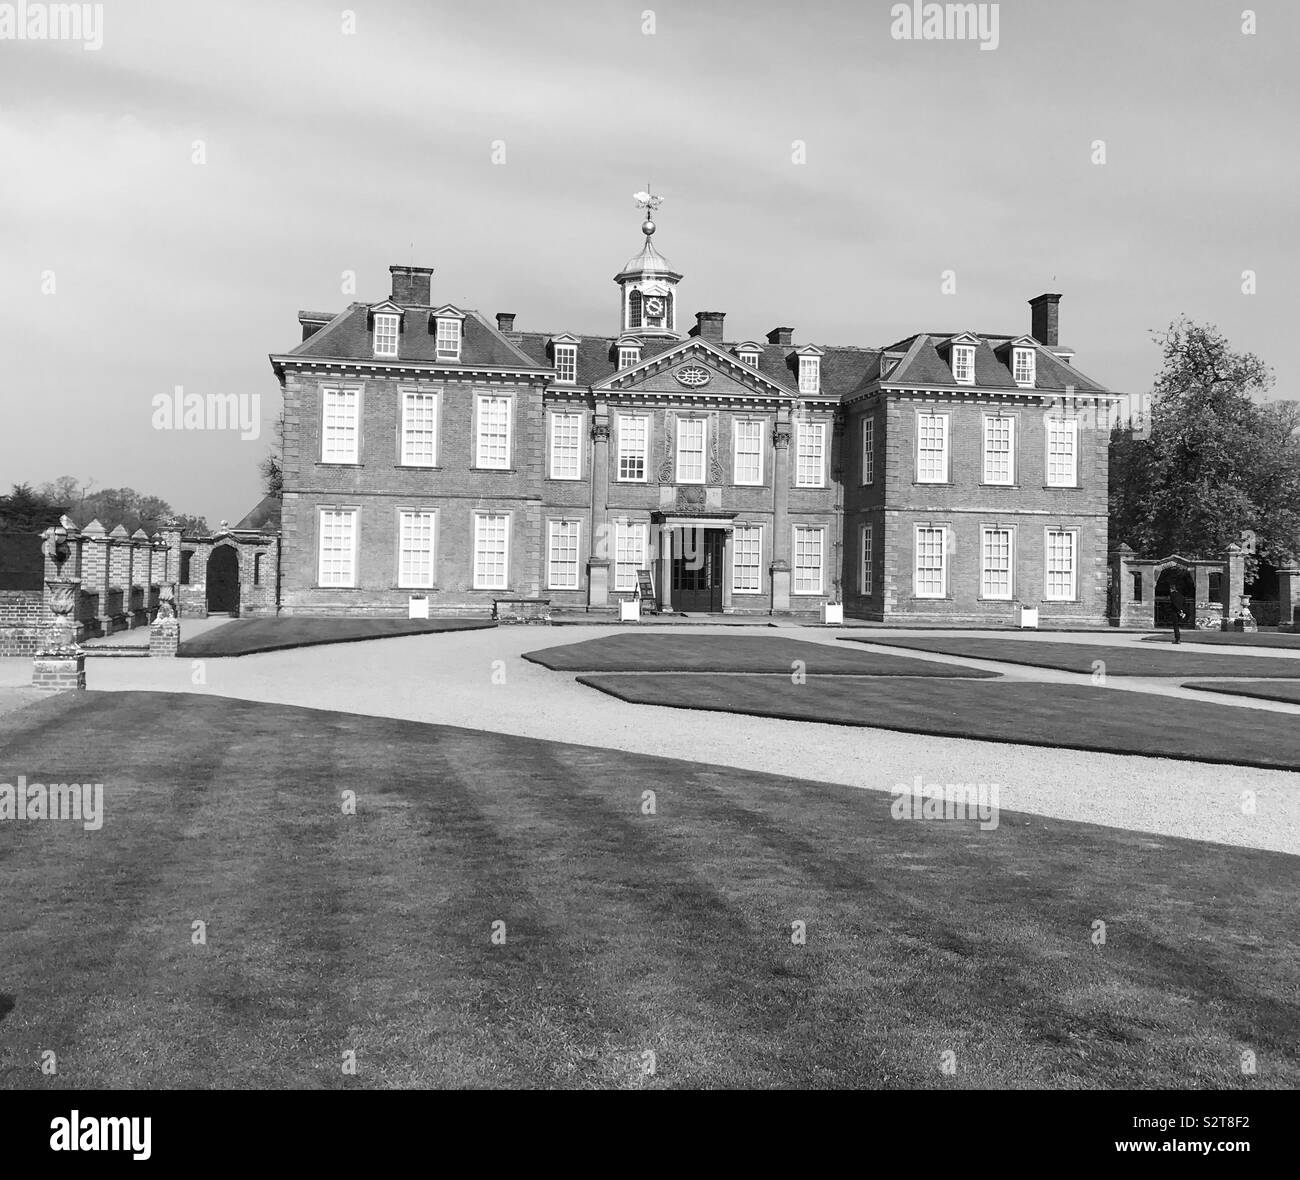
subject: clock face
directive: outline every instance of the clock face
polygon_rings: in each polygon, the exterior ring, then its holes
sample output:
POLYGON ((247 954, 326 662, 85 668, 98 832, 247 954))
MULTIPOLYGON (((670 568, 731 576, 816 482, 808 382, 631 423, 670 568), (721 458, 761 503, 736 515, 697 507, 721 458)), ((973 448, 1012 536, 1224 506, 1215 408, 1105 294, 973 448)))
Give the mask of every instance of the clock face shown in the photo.
POLYGON ((647 312, 650 316, 655 317, 662 316, 664 309, 664 303, 662 299, 657 297, 652 297, 647 300, 646 307, 647 312))

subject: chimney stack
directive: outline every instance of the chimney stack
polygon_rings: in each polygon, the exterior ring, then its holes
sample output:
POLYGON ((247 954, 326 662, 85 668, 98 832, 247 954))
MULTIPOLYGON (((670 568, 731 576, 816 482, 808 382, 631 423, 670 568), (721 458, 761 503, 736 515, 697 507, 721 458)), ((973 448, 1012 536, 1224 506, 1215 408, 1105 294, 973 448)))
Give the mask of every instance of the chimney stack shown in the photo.
POLYGON ((389 268, 392 279, 392 301, 403 306, 430 306, 431 277, 434 268, 394 265, 389 268))
POLYGON ((697 324, 690 330, 690 335, 699 337, 712 343, 719 344, 723 341, 725 313, 704 311, 696 313, 697 324))
POLYGON ((1060 294, 1044 293, 1028 301, 1031 308, 1031 335, 1041 344, 1052 347, 1059 345, 1059 303, 1062 297, 1060 294))
POLYGON ((791 327, 778 327, 773 329, 768 333, 766 338, 769 343, 780 345, 788 345, 792 344, 793 333, 794 329, 791 327))
POLYGON ((497 312, 496 316, 497 330, 502 333, 508 333, 513 332, 516 313, 509 313, 497 312))

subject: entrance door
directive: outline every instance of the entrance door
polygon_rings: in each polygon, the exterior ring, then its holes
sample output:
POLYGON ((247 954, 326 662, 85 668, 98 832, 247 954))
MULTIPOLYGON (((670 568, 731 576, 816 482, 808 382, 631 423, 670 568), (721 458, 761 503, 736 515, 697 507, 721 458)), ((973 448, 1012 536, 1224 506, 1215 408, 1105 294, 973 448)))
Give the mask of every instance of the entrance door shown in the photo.
POLYGON ((1182 625, 1191 628, 1196 615, 1195 588, 1195 579, 1189 571, 1171 566, 1160 573, 1155 589, 1154 618, 1155 625, 1159 627, 1172 626, 1173 618, 1173 609, 1170 603, 1170 592, 1176 588, 1181 591, 1185 599, 1184 612, 1186 622, 1182 625))
POLYGON ((238 556, 234 546, 224 545, 213 549, 208 561, 206 580, 206 591, 208 613, 228 613, 237 616, 239 605, 239 581, 238 556))
POLYGON ((724 530, 696 528, 679 530, 680 547, 674 550, 672 565, 672 607, 683 612, 722 612, 723 547, 724 530))

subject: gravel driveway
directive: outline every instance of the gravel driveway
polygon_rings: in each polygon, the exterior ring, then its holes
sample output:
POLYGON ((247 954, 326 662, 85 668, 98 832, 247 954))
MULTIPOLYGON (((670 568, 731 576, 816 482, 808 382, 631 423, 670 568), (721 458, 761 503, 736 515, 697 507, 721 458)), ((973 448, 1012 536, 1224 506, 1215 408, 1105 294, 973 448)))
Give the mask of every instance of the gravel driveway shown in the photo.
MULTIPOLYGON (((1002 809, 1027 813, 1021 822, 1056 817, 1173 836, 1300 853, 1300 774, 936 737, 631 705, 583 687, 568 673, 553 672, 520 658, 523 652, 617 633, 619 628, 516 626, 203 661, 193 669, 189 660, 91 660, 87 667, 89 688, 199 692, 447 724, 667 756, 885 791, 898 784, 949 782, 999 784, 1002 809)), ((1001 665, 1007 675, 1057 681, 1071 674, 1001 665)), ((802 628, 798 638, 835 644, 834 629, 802 628)), ((1101 645, 1139 641, 1140 637, 1101 635, 1101 645)), ((1167 684, 1150 685, 1154 690, 1207 698, 1167 684)), ((1230 716, 1236 705, 1225 704, 1225 742, 1230 742, 1230 716)), ((736 634, 729 628, 699 627, 700 634, 736 634)), ((1300 724, 1300 716, 1278 717, 1279 724, 1300 724)), ((1295 706, 1279 705, 1278 711, 1300 714, 1295 706)), ((1121 691, 1142 690, 1130 682, 1121 691)))

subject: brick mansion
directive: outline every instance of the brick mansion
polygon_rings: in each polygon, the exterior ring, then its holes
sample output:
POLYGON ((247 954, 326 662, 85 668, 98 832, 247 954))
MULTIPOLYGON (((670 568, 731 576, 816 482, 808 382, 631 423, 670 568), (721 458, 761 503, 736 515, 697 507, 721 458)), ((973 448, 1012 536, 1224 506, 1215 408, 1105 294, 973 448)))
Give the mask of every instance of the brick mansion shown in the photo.
POLYGON ((300 312, 301 343, 269 358, 284 393, 284 434, 279 603, 282 614, 406 615, 411 595, 426 596, 432 614, 482 614, 503 598, 547 599, 555 610, 605 612, 648 583, 664 610, 745 615, 815 614, 826 602, 841 602, 849 618, 1011 623, 1021 602, 1039 607, 1045 624, 1101 624, 1107 612, 1107 451, 1110 411, 1120 397, 1080 371, 1058 336, 1059 294, 1031 298, 1028 332, 925 331, 882 346, 799 342, 790 326, 746 336, 729 331, 723 312, 681 313, 678 273, 656 246, 653 197, 642 225, 643 245, 614 275, 619 309, 608 324, 533 330, 505 311, 490 316, 436 299, 430 267, 392 266, 389 295, 335 312, 300 312))

